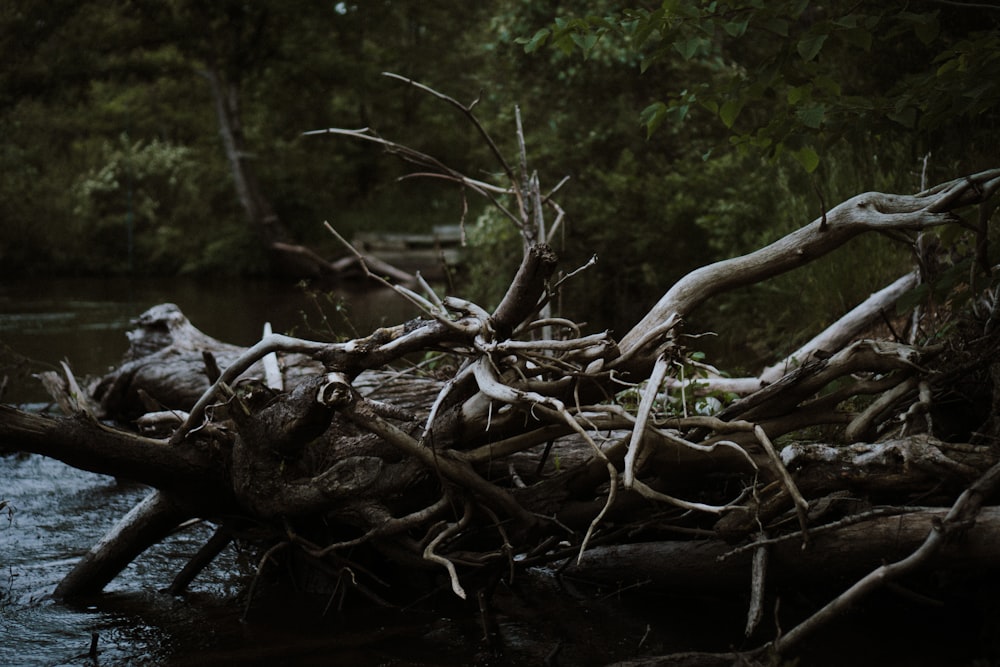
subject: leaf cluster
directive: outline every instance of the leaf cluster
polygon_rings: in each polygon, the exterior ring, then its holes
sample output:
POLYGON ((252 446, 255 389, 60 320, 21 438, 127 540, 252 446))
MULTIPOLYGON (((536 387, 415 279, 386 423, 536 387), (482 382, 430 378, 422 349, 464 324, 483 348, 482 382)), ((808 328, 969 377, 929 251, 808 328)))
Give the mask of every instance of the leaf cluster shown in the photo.
POLYGON ((549 44, 566 53, 577 51, 589 58, 604 40, 629 45, 641 58, 640 71, 663 67, 674 68, 678 58, 693 65, 640 114, 650 135, 664 123, 683 124, 694 112, 710 116, 727 129, 729 143, 741 149, 756 149, 771 157, 789 154, 808 172, 815 172, 826 149, 843 139, 856 144, 871 136, 935 135, 956 121, 981 121, 984 113, 996 119, 1000 90, 991 72, 1000 56, 997 39, 1000 11, 956 2, 920 7, 873 2, 814 2, 810 0, 708 2, 693 0, 667 0, 654 9, 641 7, 555 21, 522 42, 529 53, 549 44))

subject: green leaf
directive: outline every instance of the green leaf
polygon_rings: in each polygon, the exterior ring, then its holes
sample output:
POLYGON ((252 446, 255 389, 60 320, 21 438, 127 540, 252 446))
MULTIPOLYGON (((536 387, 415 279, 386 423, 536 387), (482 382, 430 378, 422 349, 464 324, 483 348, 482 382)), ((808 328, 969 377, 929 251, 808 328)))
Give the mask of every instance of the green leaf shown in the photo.
POLYGON ((690 60, 696 53, 704 41, 700 38, 692 38, 685 40, 681 40, 674 42, 674 47, 682 56, 686 60, 690 60))
POLYGON ((573 52, 575 47, 575 43, 570 35, 566 33, 561 34, 553 37, 553 44, 565 55, 571 55, 573 52))
POLYGON ((936 76, 940 77, 960 68, 961 64, 961 60, 958 58, 952 58, 946 61, 936 70, 936 76))
POLYGON ((586 33, 573 33, 571 36, 573 41, 582 51, 585 57, 589 56, 591 51, 598 41, 598 36, 591 32, 586 33))
POLYGON ((543 28, 536 32, 530 40, 517 40, 521 43, 524 43, 524 50, 526 53, 530 53, 534 52, 543 46, 551 33, 549 29, 543 28))
POLYGON ((690 104, 677 104, 671 106, 668 110, 668 114, 671 118, 672 121, 678 124, 682 123, 690 109, 690 104))
POLYGON ((790 105, 795 105, 804 99, 810 97, 813 85, 808 83, 801 86, 790 88, 787 94, 787 100, 790 105))
POLYGON ((937 12, 929 13, 901 12, 898 16, 904 21, 910 23, 918 39, 925 45, 929 45, 938 36, 940 29, 937 12))
POLYGON ((813 60, 820 52, 828 36, 827 34, 822 34, 818 35, 811 35, 804 38, 797 43, 797 50, 800 56, 807 62, 813 60))
POLYGON ((890 112, 886 114, 889 119, 900 124, 907 128, 911 129, 916 126, 917 115, 917 111, 913 106, 909 106, 890 112))
POLYGON ((667 105, 662 102, 657 101, 644 109, 640 114, 640 120, 646 127, 648 140, 663 121, 666 116, 668 110, 667 105))
POLYGON ((848 45, 870 53, 873 42, 873 37, 871 32, 862 28, 844 30, 837 33, 838 37, 848 45))
POLYGON ((665 14, 665 10, 663 7, 651 13, 639 21, 634 37, 638 46, 642 46, 660 26, 660 24, 665 14))
POLYGON ((840 102, 842 106, 853 107, 860 110, 873 110, 877 105, 873 99, 861 96, 844 96, 846 97, 841 97, 840 102))
POLYGON ((821 125, 825 116, 826 106, 822 104, 818 104, 813 106, 797 110, 796 115, 804 126, 814 129, 818 129, 821 125))
POLYGON ((925 23, 917 24, 915 27, 915 32, 918 38, 924 45, 928 45, 935 40, 938 35, 940 30, 940 26, 936 16, 933 16, 931 21, 925 23))
POLYGON ((746 31, 749 22, 749 18, 746 18, 741 21, 732 21, 726 23, 722 26, 726 33, 735 38, 741 37, 746 31))
POLYGON ((844 28, 857 28, 859 16, 856 14, 849 14, 849 15, 838 18, 833 21, 834 25, 844 28))
POLYGON ((674 2, 668 0, 663 5, 668 11, 668 13, 687 19, 697 19, 701 17, 697 3, 693 3, 688 1, 674 2))
POLYGON ((743 105, 743 101, 741 100, 730 99, 724 103, 720 109, 719 114, 721 119, 727 128, 731 128, 742 109, 743 105))
POLYGON ((818 166, 820 161, 819 157, 816 151, 810 147, 806 146, 796 151, 793 154, 796 159, 808 173, 814 172, 818 166))
POLYGON ((815 77, 814 82, 817 89, 832 97, 840 97, 842 90, 840 84, 829 76, 825 75, 820 75, 815 77))

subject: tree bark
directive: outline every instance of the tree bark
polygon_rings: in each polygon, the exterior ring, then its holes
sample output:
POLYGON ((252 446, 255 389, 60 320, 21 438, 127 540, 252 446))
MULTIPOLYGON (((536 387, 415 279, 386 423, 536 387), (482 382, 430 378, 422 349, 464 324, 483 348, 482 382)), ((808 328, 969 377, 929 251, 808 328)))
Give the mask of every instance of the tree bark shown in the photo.
MULTIPOLYGON (((887 562, 903 558, 918 548, 947 514, 948 508, 900 508, 898 515, 876 516, 831 530, 816 529, 805 546, 801 537, 779 541, 770 545, 769 587, 813 586, 853 580, 887 562)), ((748 586, 753 550, 736 548, 722 539, 662 541, 597 546, 587 552, 581 561, 567 568, 566 574, 597 583, 625 588, 637 585, 648 591, 713 594, 736 591, 748 586)), ((1000 555, 1000 506, 983 509, 973 526, 958 539, 944 545, 931 566, 938 570, 992 570, 1000 555)))
MULTIPOLYGON (((982 172, 969 180, 959 179, 916 195, 906 196, 871 192, 859 195, 840 204, 813 222, 761 249, 740 257, 724 260, 693 271, 676 283, 622 339, 620 345, 623 355, 637 354, 640 347, 649 345, 647 338, 658 326, 672 318, 682 318, 713 296, 740 286, 751 285, 811 262, 835 249, 859 234, 869 231, 920 230, 959 222, 952 210, 968 203, 990 197, 1000 185, 1000 168, 982 172)), ((635 357, 640 360, 648 357, 648 353, 635 357)))

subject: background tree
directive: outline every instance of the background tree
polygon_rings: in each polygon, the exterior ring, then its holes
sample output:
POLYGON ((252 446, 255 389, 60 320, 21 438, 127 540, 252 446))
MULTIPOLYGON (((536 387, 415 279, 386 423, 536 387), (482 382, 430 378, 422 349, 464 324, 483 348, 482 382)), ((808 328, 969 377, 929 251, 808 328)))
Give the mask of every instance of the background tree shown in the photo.
MULTIPOLYGON (((830 203, 862 190, 913 191, 920 187, 927 153, 927 182, 982 168, 996 121, 997 91, 990 73, 997 60, 997 11, 960 3, 933 3, 905 8, 874 3, 666 2, 644 10, 595 3, 498 1, 458 7, 444 2, 323 3, 310 1, 192 4, 180 0, 62 3, 21 0, 5 6, 0 33, 13 56, 0 71, 0 126, 8 139, 0 156, 6 178, 0 190, 5 219, 0 241, 3 271, 107 272, 128 269, 127 218, 133 211, 135 266, 150 271, 261 273, 268 269, 258 226, 246 225, 218 134, 217 107, 202 76, 209 67, 237 99, 244 149, 233 151, 291 237, 329 255, 340 252, 319 224, 328 219, 349 238, 357 229, 418 230, 464 218, 458 189, 399 178, 407 169, 368 146, 301 137, 301 131, 328 126, 372 126, 419 149, 432 146, 446 163, 470 173, 491 168, 469 129, 457 127, 453 113, 378 76, 388 70, 448 88, 457 97, 491 106, 490 129, 511 142, 515 103, 521 107, 529 153, 542 174, 569 175, 566 222, 557 244, 568 266, 579 266, 597 252, 598 264, 580 277, 582 296, 562 304, 567 313, 619 331, 632 324, 671 281, 701 263, 747 251, 818 215, 830 203), (175 190, 141 191, 147 184, 132 182, 134 200, 168 197, 155 221, 130 207, 124 143, 188 156, 175 190), (101 205, 88 199, 98 174, 114 175, 101 186, 101 205)), ((907 249, 874 239, 817 266, 807 276, 734 295, 725 317, 744 317, 743 335, 718 347, 740 349, 739 358, 793 345, 799 318, 824 319, 837 307, 863 299, 872 273, 890 257, 886 276, 913 257, 907 249), (806 303, 781 297, 799 293, 802 282, 829 287, 806 303), (766 304, 773 310, 766 324, 750 314, 766 304)), ((470 266, 506 247, 509 267, 470 279, 495 295, 515 268, 518 244, 485 218, 474 232, 470 266)), ((706 316, 700 328, 722 329, 706 316)), ((471 199, 470 228, 479 211, 471 199)))
MULTIPOLYGON (((691 159, 659 172, 669 184, 672 174, 683 174, 682 188, 696 200, 717 203, 667 209, 665 217, 681 215, 687 233, 707 232, 712 249, 722 255, 738 254, 788 231, 798 219, 818 216, 832 202, 864 189, 912 191, 948 172, 972 172, 987 164, 1000 101, 997 84, 986 72, 997 63, 1000 11, 977 3, 932 3, 915 7, 871 3, 758 2, 694 2, 670 0, 653 7, 605 11, 562 3, 549 23, 521 41, 530 53, 552 45, 554 52, 583 54, 579 67, 593 67, 610 43, 626 50, 642 79, 666 72, 638 116, 655 142, 664 133, 706 160, 691 159), (703 183, 707 190, 699 192, 691 183, 703 183)), ((912 261, 913 254, 897 244, 870 242, 820 264, 795 280, 734 294, 733 307, 721 309, 731 319, 736 301, 743 304, 746 340, 730 339, 723 348, 742 347, 744 355, 776 347, 794 350, 797 321, 828 318, 841 304, 860 301, 879 266, 888 281, 902 262, 912 261), (786 296, 801 293, 802 283, 825 286, 816 299, 775 299, 775 291, 786 296), (763 304, 795 304, 783 312, 770 310, 765 328, 754 315, 763 304)), ((719 322, 707 319, 703 325, 714 329, 719 322)))

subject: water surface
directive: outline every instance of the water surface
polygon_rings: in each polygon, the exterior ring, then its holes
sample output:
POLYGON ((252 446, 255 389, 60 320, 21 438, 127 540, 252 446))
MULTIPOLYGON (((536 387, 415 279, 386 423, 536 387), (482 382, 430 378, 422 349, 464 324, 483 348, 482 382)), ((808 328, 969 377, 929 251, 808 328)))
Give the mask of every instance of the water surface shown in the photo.
POLYGON ((415 316, 414 308, 391 290, 312 290, 292 283, 240 280, 89 278, 50 279, 0 280, 0 379, 8 375, 8 388, 2 399, 7 402, 44 401, 47 395, 30 373, 57 368, 61 360, 67 360, 77 376, 102 375, 118 363, 129 345, 125 335, 132 320, 153 305, 166 302, 176 303, 196 327, 219 340, 247 347, 260 339, 265 321, 271 323, 273 331, 322 340, 367 333, 376 326, 397 324, 415 316), (11 351, 33 362, 29 366, 16 364, 11 351))

